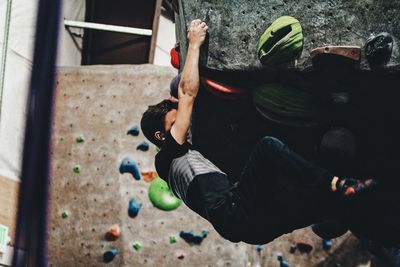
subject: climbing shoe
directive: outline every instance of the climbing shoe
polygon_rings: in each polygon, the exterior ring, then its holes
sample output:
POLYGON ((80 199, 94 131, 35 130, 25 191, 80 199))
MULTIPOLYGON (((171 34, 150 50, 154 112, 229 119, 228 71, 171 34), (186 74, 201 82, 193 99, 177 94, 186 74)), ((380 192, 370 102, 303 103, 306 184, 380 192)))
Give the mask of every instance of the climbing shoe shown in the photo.
POLYGON ((350 178, 342 178, 344 179, 339 179, 336 184, 337 190, 338 193, 344 196, 349 197, 359 194, 368 190, 375 186, 377 184, 376 180, 372 179, 368 179, 364 181, 356 179, 350 178))

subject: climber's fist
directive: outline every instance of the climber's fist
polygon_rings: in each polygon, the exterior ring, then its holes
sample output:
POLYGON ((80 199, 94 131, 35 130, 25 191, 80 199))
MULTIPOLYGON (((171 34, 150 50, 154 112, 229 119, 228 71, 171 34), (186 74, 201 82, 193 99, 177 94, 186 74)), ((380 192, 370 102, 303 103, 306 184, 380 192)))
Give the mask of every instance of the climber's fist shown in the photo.
POLYGON ((189 45, 193 47, 200 47, 203 43, 205 39, 208 27, 205 22, 203 22, 199 19, 194 19, 190 24, 188 28, 188 32, 187 37, 189 41, 189 45))

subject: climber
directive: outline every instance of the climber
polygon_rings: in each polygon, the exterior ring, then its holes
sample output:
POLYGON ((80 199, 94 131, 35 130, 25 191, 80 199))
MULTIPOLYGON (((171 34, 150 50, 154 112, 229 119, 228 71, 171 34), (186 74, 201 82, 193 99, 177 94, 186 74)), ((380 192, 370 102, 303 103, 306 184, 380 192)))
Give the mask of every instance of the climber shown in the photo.
POLYGON ((278 139, 273 137, 265 137, 257 144, 244 169, 238 183, 232 184, 225 173, 195 150, 187 140, 193 108, 200 84, 199 77, 199 53, 206 36, 208 27, 205 22, 197 19, 191 22, 187 34, 189 46, 185 63, 179 84, 178 95, 179 101, 168 99, 148 108, 141 119, 141 127, 146 138, 161 149, 156 156, 155 163, 158 174, 167 182, 174 194, 190 208, 209 221, 221 236, 233 242, 243 241, 252 244, 266 243, 281 235, 317 222, 343 219, 343 206, 356 196, 373 187, 375 180, 369 179, 364 181, 348 178, 340 178, 308 162, 292 151, 278 139))

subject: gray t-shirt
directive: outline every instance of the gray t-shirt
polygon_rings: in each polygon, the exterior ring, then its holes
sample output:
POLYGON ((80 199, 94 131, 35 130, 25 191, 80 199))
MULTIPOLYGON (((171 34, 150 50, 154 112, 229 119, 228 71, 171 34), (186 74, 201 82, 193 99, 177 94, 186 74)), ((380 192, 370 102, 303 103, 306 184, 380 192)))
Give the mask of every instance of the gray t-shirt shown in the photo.
POLYGON ((198 151, 192 149, 191 145, 187 142, 181 145, 177 143, 170 133, 168 132, 163 145, 160 151, 156 156, 155 165, 156 165, 156 169, 161 178, 167 181, 168 185, 177 197, 181 199, 186 203, 186 195, 190 182, 198 175, 209 173, 223 173, 221 170, 208 160, 198 151))

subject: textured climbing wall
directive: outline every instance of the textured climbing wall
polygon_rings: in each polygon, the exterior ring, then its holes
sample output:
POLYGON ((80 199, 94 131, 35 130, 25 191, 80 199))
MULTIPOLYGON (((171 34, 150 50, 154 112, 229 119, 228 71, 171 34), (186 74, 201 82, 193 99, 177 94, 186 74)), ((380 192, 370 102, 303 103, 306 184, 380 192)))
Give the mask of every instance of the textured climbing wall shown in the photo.
POLYGON ((256 247, 242 243, 234 244, 219 237, 210 224, 182 205, 176 210, 167 212, 154 208, 147 197, 149 184, 143 180, 137 181, 129 174, 119 174, 119 167, 123 158, 130 157, 142 171, 154 170, 153 162, 156 151, 153 145, 148 152, 136 150, 136 146, 146 139, 141 133, 137 136, 127 135, 128 129, 139 124, 142 113, 148 105, 153 104, 168 95, 169 80, 176 74, 172 69, 149 65, 137 66, 99 66, 64 68, 59 68, 57 80, 55 124, 53 130, 52 192, 50 213, 49 246, 50 261, 53 266, 227 266, 279 266, 275 256, 281 251, 285 258, 295 266, 332 266, 332 262, 340 262, 346 266, 357 266, 356 263, 366 262, 372 257, 349 235, 334 241, 334 247, 329 252, 323 251, 321 240, 311 233, 309 229, 303 229, 282 237, 264 247, 261 252, 257 252, 256 247), (180 230, 192 230, 196 232, 207 230, 209 234, 201 245, 190 245, 179 237, 180 230), (291 243, 301 240, 307 241, 314 245, 314 249, 310 254, 288 253, 291 243), (129 200, 133 197, 144 204, 137 217, 131 219, 127 212, 129 200), (112 224, 119 224, 121 228, 121 237, 115 241, 107 241, 103 235, 112 224), (117 248, 120 253, 109 264, 103 263, 103 253, 110 248, 117 248), (143 246, 138 252, 132 246, 134 242, 140 242, 143 246), (177 243, 170 244, 169 239, 171 235, 177 236, 177 243), (84 136, 84 142, 77 142, 76 137, 84 136), (72 170, 79 165, 80 169, 79 174, 72 170), (177 259, 183 253, 184 259, 177 259))
MULTIPOLYGON (((395 41, 400 42, 400 1, 372 0, 359 0, 353 1, 339 0, 335 1, 329 0, 320 1, 314 0, 299 1, 291 0, 224 1, 212 0, 179 0, 179 14, 177 22, 177 34, 183 48, 181 50, 184 57, 186 48, 186 26, 193 18, 199 18, 206 21, 209 26, 209 40, 202 54, 202 65, 208 68, 222 70, 250 70, 261 67, 257 57, 257 45, 259 37, 274 20, 281 16, 288 15, 295 17, 301 22, 304 35, 304 49, 296 65, 292 64, 291 67, 303 69, 311 65, 310 56, 310 51, 315 48, 327 45, 354 45, 363 47, 371 33, 388 32, 394 36, 395 41)), ((396 66, 399 70, 400 60, 400 54, 396 45, 389 65, 396 66)), ((362 69, 370 69, 364 58, 361 63, 362 69)))
POLYGON ((147 198, 148 182, 134 180, 130 174, 119 174, 119 165, 123 158, 130 157, 135 161, 141 170, 154 170, 153 160, 156 151, 153 145, 148 152, 136 151, 136 145, 145 140, 142 134, 136 137, 126 134, 129 128, 139 124, 142 113, 150 105, 168 95, 169 82, 176 73, 171 69, 148 65, 134 66, 63 68, 59 69, 57 81, 57 91, 56 114, 54 130, 53 168, 51 214, 51 223, 49 231, 50 260, 53 266, 98 266, 102 264, 102 255, 108 248, 115 247, 119 249, 120 253, 109 266, 188 266, 188 261, 201 265, 213 265, 219 261, 219 265, 239 263, 243 266, 247 262, 246 253, 246 246, 232 244, 219 238, 212 230, 202 246, 189 247, 179 236, 180 230, 211 230, 209 224, 182 205, 176 211, 166 212, 154 208, 147 198), (143 206, 138 216, 132 219, 126 214, 130 197, 134 197, 142 202, 143 206), (116 241, 105 241, 104 234, 109 227, 117 222, 121 227, 121 238, 116 241), (135 252, 131 245, 138 240, 143 246, 139 252, 135 252), (169 244, 169 235, 175 235, 178 239, 177 244, 169 244), (86 141, 78 143, 75 139, 80 134, 84 135, 86 141), (73 172, 73 168, 78 165, 82 168, 80 173, 73 172), (186 255, 182 261, 177 258, 181 252, 186 255), (62 218, 63 212, 68 212, 68 218, 62 218))

